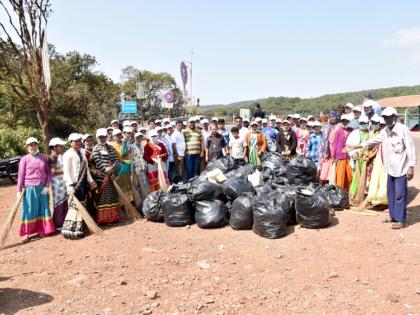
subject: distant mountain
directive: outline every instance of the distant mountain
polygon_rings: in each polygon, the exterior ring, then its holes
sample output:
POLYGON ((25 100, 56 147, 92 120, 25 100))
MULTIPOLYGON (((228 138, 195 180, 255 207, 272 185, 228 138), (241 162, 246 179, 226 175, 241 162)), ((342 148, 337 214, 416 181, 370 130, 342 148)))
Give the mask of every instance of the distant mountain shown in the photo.
POLYGON ((228 116, 234 113, 238 113, 240 108, 251 108, 255 102, 260 103, 263 110, 279 114, 299 113, 304 115, 311 114, 319 114, 321 111, 325 112, 336 109, 340 105, 345 104, 349 102, 355 105, 362 103, 363 95, 370 94, 376 100, 388 97, 408 95, 420 95, 420 84, 413 86, 406 86, 376 89, 342 93, 329 94, 313 98, 283 97, 271 97, 254 100, 248 100, 236 102, 224 105, 208 105, 200 107, 200 112, 207 115, 228 116))

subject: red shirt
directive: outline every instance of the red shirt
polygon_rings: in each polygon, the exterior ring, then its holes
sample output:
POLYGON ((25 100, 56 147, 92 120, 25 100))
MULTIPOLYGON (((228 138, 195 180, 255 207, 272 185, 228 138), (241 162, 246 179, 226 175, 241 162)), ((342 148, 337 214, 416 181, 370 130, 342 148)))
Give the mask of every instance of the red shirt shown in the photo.
POLYGON ((144 160, 151 164, 155 163, 152 158, 157 158, 158 155, 161 155, 161 159, 162 161, 166 161, 168 157, 168 153, 163 143, 154 144, 150 141, 148 141, 144 148, 144 160))

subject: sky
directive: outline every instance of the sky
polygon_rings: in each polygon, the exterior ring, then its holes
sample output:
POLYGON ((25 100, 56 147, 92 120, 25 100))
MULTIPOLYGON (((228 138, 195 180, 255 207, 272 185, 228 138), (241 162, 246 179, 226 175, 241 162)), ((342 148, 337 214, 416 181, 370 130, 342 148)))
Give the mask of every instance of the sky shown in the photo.
POLYGON ((101 0, 52 0, 53 12, 48 25, 48 41, 56 46, 57 50, 63 53, 74 50, 95 56, 99 64, 97 70, 105 73, 115 81, 120 82, 121 69, 129 65, 144 70, 171 73, 181 85, 180 64, 181 60, 189 60, 193 48, 193 96, 200 98, 202 104, 226 104, 232 102, 274 96, 316 97, 325 94, 376 88, 420 84, 420 1, 405 0, 400 2, 388 0, 317 1, 219 0, 206 1, 180 0, 101 0))

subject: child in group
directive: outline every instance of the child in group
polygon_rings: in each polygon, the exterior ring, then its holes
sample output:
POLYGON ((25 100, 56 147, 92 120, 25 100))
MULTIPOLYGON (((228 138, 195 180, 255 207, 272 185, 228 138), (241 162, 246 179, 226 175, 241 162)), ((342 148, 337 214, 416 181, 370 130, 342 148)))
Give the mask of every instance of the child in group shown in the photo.
POLYGON ((230 137, 229 143, 228 145, 229 149, 229 153, 235 160, 238 165, 244 165, 246 162, 247 157, 247 153, 246 151, 247 147, 243 137, 240 137, 239 133, 239 129, 236 127, 232 127, 231 132, 232 137, 230 137))

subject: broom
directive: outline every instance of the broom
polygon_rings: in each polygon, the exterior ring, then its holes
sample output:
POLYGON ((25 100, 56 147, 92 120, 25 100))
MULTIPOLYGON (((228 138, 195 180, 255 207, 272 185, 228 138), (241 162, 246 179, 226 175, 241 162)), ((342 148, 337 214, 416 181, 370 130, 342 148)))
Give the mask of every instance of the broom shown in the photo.
POLYGON ((161 156, 160 155, 157 157, 158 171, 158 178, 159 182, 160 190, 164 192, 168 192, 168 187, 166 179, 164 173, 161 160, 161 156))
POLYGON ((25 192, 25 189, 23 189, 20 197, 15 203, 8 216, 2 229, 0 233, 0 249, 4 246, 6 239, 11 228, 16 215, 17 211, 22 200, 25 192))
POLYGON ((82 218, 91 233, 93 234, 102 232, 102 230, 96 223, 83 205, 77 198, 74 194, 70 194, 69 199, 69 204, 74 203, 82 218))
POLYGON ((141 218, 140 214, 138 212, 131 203, 129 199, 128 198, 114 179, 111 179, 119 197, 120 201, 123 205, 130 219, 134 221, 135 220, 140 220, 141 218))

